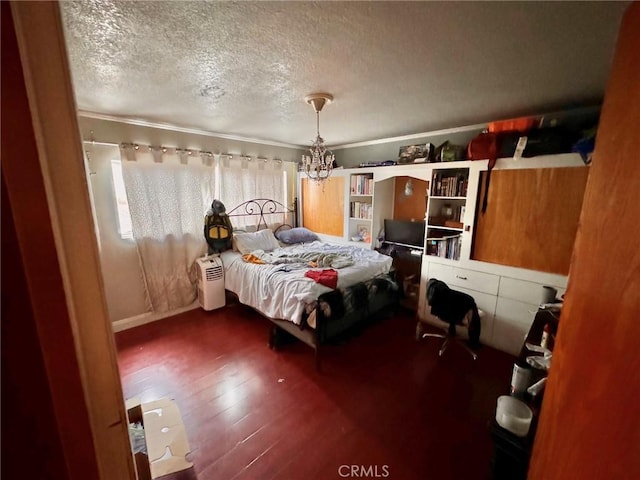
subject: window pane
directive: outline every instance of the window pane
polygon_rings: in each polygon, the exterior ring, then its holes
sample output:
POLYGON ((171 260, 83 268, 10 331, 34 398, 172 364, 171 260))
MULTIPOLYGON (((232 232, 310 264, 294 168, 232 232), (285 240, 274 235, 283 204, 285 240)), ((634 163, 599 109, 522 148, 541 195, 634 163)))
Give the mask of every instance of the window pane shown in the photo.
POLYGON ((124 184, 122 174, 121 160, 111 160, 113 186, 116 203, 116 207, 118 222, 118 231, 122 239, 133 239, 131 218, 124 184))

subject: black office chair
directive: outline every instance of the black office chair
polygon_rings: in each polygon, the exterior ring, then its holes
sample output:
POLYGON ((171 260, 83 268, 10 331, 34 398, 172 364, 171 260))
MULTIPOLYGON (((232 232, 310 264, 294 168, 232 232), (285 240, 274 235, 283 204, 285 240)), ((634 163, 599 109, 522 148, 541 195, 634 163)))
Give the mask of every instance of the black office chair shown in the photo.
POLYGON ((430 323, 446 331, 446 334, 430 333, 422 333, 422 325, 418 320, 416 335, 418 339, 432 337, 444 339, 439 351, 439 356, 443 355, 448 346, 453 343, 463 347, 471 356, 473 360, 477 360, 477 354, 473 351, 480 346, 481 317, 482 313, 478 308, 473 297, 463 292, 452 290, 442 281, 432 278, 427 282, 427 312, 431 314, 430 323), (468 340, 459 335, 459 328, 466 328, 468 340))

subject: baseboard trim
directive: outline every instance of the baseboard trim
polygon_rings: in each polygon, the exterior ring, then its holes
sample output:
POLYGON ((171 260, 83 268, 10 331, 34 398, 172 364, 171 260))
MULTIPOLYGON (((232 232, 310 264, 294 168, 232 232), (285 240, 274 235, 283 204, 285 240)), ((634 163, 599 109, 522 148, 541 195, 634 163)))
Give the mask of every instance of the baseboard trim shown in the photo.
POLYGON ((115 333, 133 328, 169 317, 194 309, 199 308, 199 304, 195 302, 188 306, 166 312, 156 313, 149 312, 131 317, 112 322, 113 331, 115 333))

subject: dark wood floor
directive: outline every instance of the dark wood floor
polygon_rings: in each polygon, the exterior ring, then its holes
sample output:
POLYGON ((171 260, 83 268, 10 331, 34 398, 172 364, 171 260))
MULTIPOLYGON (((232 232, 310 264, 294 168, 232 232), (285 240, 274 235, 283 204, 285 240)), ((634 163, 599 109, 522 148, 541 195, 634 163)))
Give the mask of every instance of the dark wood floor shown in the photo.
POLYGON ((374 324, 359 335, 339 345, 328 346, 323 353, 322 373, 316 372, 311 348, 295 342, 274 353, 267 345, 270 323, 249 309, 238 305, 211 312, 196 310, 116 334, 123 389, 127 398, 137 396, 144 402, 164 397, 174 398, 181 410, 192 452, 193 470, 179 477, 203 480, 260 479, 339 479, 349 472, 347 465, 371 467, 368 478, 411 479, 490 479, 491 442, 487 422, 494 416, 496 398, 507 390, 514 358, 490 348, 481 349, 476 363, 461 349, 449 349, 442 358, 438 357, 439 341, 414 341, 414 315, 404 311, 374 324))

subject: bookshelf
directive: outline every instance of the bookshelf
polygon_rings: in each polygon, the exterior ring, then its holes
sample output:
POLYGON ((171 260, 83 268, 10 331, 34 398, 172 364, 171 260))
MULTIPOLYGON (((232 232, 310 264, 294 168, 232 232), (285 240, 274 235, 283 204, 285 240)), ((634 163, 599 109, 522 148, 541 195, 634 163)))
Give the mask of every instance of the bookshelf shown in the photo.
POLYGON ((467 195, 469 180, 469 168, 456 168, 454 169, 433 169, 427 208, 426 220, 427 224, 425 246, 425 254, 459 261, 462 245, 462 234, 464 230, 464 220, 466 211, 467 195))
POLYGON ((348 230, 349 238, 353 241, 360 241, 370 245, 374 234, 372 226, 373 214, 374 182, 374 173, 364 173, 350 174, 349 179, 349 215, 348 230))

